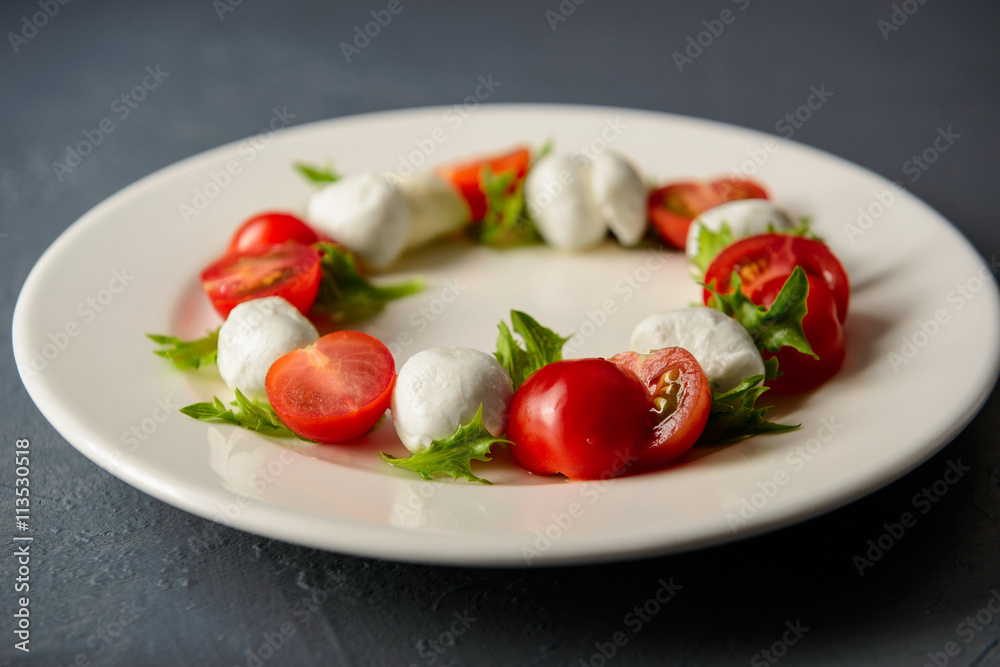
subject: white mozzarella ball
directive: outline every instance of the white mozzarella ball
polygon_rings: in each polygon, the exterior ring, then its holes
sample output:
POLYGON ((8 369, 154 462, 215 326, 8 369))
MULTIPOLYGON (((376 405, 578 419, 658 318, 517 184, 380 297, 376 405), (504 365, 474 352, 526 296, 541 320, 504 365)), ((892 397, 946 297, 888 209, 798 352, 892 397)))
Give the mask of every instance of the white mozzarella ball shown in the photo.
POLYGON ((592 246, 603 240, 607 227, 592 197, 587 160, 558 154, 550 154, 538 160, 530 169, 525 181, 524 190, 528 212, 546 243, 556 248, 574 250, 592 246))
POLYGON ((737 321, 714 309, 701 306, 696 306, 650 316, 637 325, 631 337, 631 350, 643 354, 666 347, 681 347, 690 352, 700 364, 708 379, 718 385, 718 391, 726 391, 736 386, 746 377, 765 373, 761 355, 749 334, 737 321))
POLYGON ((239 389, 245 393, 260 393, 264 391, 267 371, 275 360, 287 353, 315 342, 319 336, 313 324, 285 299, 274 296, 242 302, 233 309, 219 330, 217 364, 220 375, 230 388, 239 389))
POLYGON ((507 410, 513 391, 512 381, 502 366, 492 356, 477 350, 465 348, 436 348, 417 353, 404 363, 398 374, 392 397, 391 409, 393 422, 400 440, 414 454, 427 448, 432 441, 450 437, 463 425, 470 422, 482 403, 484 424, 491 434, 500 438, 506 430, 507 410))
POLYGON ((308 207, 308 217, 315 227, 358 254, 371 268, 382 269, 388 267, 400 256, 412 224, 406 199, 383 175, 375 172, 366 172, 345 177, 328 185, 311 197, 308 207))
POLYGON ((589 175, 593 199, 597 206, 599 214, 607 226, 622 245, 628 246, 633 245, 641 239, 647 227, 646 199, 647 195, 645 186, 639 173, 628 160, 616 152, 610 150, 597 155, 591 162, 589 175))
POLYGON ((447 182, 430 172, 420 171, 397 181, 396 186, 405 199, 409 211, 410 221, 409 232, 405 241, 405 248, 417 247, 445 234, 461 229, 468 221, 469 215, 468 207, 461 195, 447 182))
POLYGON ((697 257, 699 250, 698 236, 702 227, 712 231, 719 231, 725 222, 735 239, 739 239, 766 233, 772 228, 777 231, 793 228, 794 224, 787 214, 768 200, 760 199, 747 199, 728 202, 708 209, 695 218, 689 228, 685 248, 686 256, 692 261, 697 257))

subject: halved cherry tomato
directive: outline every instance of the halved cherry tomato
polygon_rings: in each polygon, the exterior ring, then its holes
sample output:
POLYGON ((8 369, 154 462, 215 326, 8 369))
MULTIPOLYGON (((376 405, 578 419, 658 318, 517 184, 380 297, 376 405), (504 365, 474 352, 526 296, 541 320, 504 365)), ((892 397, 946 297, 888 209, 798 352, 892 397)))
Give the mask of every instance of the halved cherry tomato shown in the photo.
POLYGON ((680 249, 685 249, 688 230, 693 219, 705 211, 726 202, 743 199, 768 199, 768 195, 762 186, 750 180, 732 179, 718 179, 709 183, 699 182, 683 182, 666 185, 650 192, 647 202, 648 215, 660 236, 671 245, 680 249))
POLYGON ((712 401, 710 384, 699 363, 687 350, 677 347, 668 347, 642 355, 635 352, 623 352, 611 358, 612 362, 636 375, 646 387, 651 403, 649 418, 650 427, 644 448, 637 453, 634 463, 637 469, 655 469, 675 460, 693 446, 703 431, 708 419, 712 401))
POLYGON ((519 148, 506 154, 480 159, 451 166, 440 167, 436 170, 438 175, 452 184, 463 196, 470 208, 470 221, 479 221, 484 217, 487 209, 486 198, 480 187, 480 175, 483 167, 489 167, 495 175, 513 171, 518 179, 525 177, 530 161, 530 151, 526 148, 519 148))
POLYGON ((231 253, 248 251, 267 246, 293 241, 306 245, 318 242, 321 238, 317 232, 299 218, 293 215, 277 212, 268 212, 250 218, 238 228, 231 240, 227 252, 231 253))
MULTIPOLYGON (((838 310, 833 293, 822 278, 808 274, 807 312, 802 321, 804 333, 810 345, 819 358, 813 358, 790 347, 783 347, 775 353, 764 351, 765 360, 775 356, 778 360, 779 377, 766 383, 775 394, 793 394, 810 390, 824 383, 836 374, 844 362, 846 350, 843 332, 838 316, 838 310)), ((773 277, 755 286, 747 295, 752 302, 769 308, 789 276, 773 277)))
POLYGON ((648 428, 649 399, 645 387, 634 374, 605 359, 577 359, 554 362, 535 372, 517 389, 510 404, 507 437, 516 444, 510 446, 510 452, 521 466, 533 473, 547 475, 561 473, 573 479, 601 479, 610 477, 623 468, 643 446, 648 428))
POLYGON ((317 295, 321 279, 320 254, 315 248, 295 243, 286 243, 254 249, 247 252, 227 254, 206 268, 200 275, 202 286, 218 313, 225 319, 236 305, 248 300, 270 296, 281 296, 304 314, 308 313, 317 295))
POLYGON ((314 344, 284 355, 272 364, 266 376, 265 385, 267 396, 276 414, 288 428, 301 437, 324 443, 344 442, 358 437, 373 428, 389 407, 395 379, 395 366, 391 351, 376 338, 364 333, 352 331, 339 331, 322 337, 314 344))
MULTIPOLYGON (((735 270, 740 276, 744 291, 748 296, 761 285, 777 277, 787 277, 796 266, 800 266, 807 274, 821 278, 833 293, 839 322, 844 323, 848 312, 850 289, 848 276, 842 264, 823 242, 794 235, 778 234, 764 234, 739 240, 726 248, 713 260, 706 272, 705 283, 709 285, 715 284, 715 289, 724 294, 730 292, 731 275, 735 270)), ((706 289, 703 296, 707 305, 711 292, 706 289)))

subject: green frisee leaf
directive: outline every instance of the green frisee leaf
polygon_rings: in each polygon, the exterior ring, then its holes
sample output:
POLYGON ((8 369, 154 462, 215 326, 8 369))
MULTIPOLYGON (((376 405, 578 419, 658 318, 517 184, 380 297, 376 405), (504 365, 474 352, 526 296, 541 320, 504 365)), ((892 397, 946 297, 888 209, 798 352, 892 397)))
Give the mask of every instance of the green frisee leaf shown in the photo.
POLYGON ((154 334, 146 334, 147 337, 160 346, 154 353, 171 361, 178 369, 196 369, 203 365, 207 365, 215 362, 217 358, 217 345, 219 328, 209 332, 204 338, 187 341, 183 341, 177 337, 154 334))
POLYGON ((504 321, 498 325, 499 331, 495 356, 511 377, 515 390, 535 371, 547 364, 562 360, 562 349, 570 337, 563 337, 543 326, 525 313, 511 309, 511 320, 514 331, 525 341, 525 348, 518 344, 504 321))
POLYGON ((524 178, 519 179, 514 171, 507 171, 495 175, 489 167, 484 167, 480 174, 480 187, 486 198, 486 211, 482 220, 471 228, 478 243, 493 246, 509 246, 536 243, 541 242, 541 236, 527 213, 524 192, 524 178))
POLYGON ((754 304, 743 294, 739 273, 733 272, 730 293, 720 294, 714 284, 705 286, 713 293, 708 305, 734 318, 745 327, 760 350, 775 352, 786 345, 815 358, 819 358, 812 349, 802 329, 802 319, 807 312, 808 278, 803 269, 797 266, 789 277, 769 308, 754 304))
POLYGON ((756 407, 756 400, 769 389, 761 383, 767 378, 770 379, 777 369, 776 359, 773 364, 765 364, 766 370, 764 375, 756 375, 747 377, 737 386, 727 392, 713 392, 709 418, 699 442, 703 444, 719 444, 736 441, 759 434, 784 432, 799 429, 801 425, 790 425, 780 424, 767 420, 764 415, 771 406, 756 407))
POLYGON ((321 251, 321 282, 318 295, 313 307, 313 312, 324 315, 337 322, 353 321, 374 315, 382 311, 387 302, 420 292, 424 287, 423 279, 417 278, 391 285, 377 286, 370 283, 360 272, 353 256, 347 249, 332 243, 321 242, 314 245, 321 251))
POLYGON ((508 440, 493 436, 486 428, 482 418, 482 403, 470 423, 459 427, 455 434, 445 439, 433 441, 427 449, 403 459, 397 458, 383 452, 379 453, 380 457, 389 464, 416 472, 424 479, 431 480, 437 475, 447 474, 457 481, 460 477, 472 482, 491 484, 488 480, 476 476, 471 469, 471 460, 486 462, 491 460, 489 453, 490 447, 496 443, 513 444, 508 440))
POLYGON ((769 232, 797 236, 819 241, 824 242, 822 238, 818 236, 811 231, 811 219, 807 217, 801 217, 798 225, 789 229, 777 230, 773 229, 773 227, 769 228, 769 232))
POLYGON ((248 399, 238 388, 235 392, 236 400, 231 404, 236 410, 228 407, 215 396, 212 402, 195 403, 181 408, 180 412, 197 420, 230 423, 254 431, 277 437, 299 437, 283 424, 269 404, 265 402, 248 399))
POLYGON ((693 261, 699 271, 699 275, 704 275, 714 258, 725 248, 734 242, 735 238, 728 224, 723 222, 719 230, 714 231, 699 223, 697 238, 698 246, 698 252, 693 261))
POLYGON ((298 162, 293 165, 298 172, 315 185, 322 186, 335 182, 343 176, 337 172, 329 164, 325 167, 321 167, 298 162))
MULTIPOLYGON (((531 244, 543 242, 541 236, 527 211, 524 190, 524 177, 519 178, 513 170, 495 173, 487 166, 483 166, 479 176, 479 185, 486 198, 486 211, 482 220, 468 229, 478 244, 500 247, 531 244)), ((553 142, 549 139, 535 153, 530 162, 529 169, 540 159, 551 152, 553 148, 553 142)))

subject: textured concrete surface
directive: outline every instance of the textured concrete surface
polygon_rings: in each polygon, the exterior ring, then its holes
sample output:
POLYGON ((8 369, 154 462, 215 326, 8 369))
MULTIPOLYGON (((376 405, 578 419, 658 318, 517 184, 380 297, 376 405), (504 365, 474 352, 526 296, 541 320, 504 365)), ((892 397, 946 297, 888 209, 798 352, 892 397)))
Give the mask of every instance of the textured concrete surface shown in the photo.
MULTIPOLYGON (((943 452, 897 482, 839 511, 766 536, 684 555, 585 567, 521 570, 456 569, 374 561, 290 546, 203 521, 134 490, 78 454, 38 413, 16 375, 5 326, 0 355, 0 476, 3 517, 0 521, 0 663, 41 665, 604 665, 618 631, 628 639, 607 664, 666 665, 774 664, 799 665, 999 665, 1000 592, 1000 397, 995 392, 977 418, 943 452), (13 555, 14 443, 20 437, 32 441, 31 654, 14 650, 17 562, 13 555), (862 578, 851 560, 958 459, 972 468, 862 578), (648 617, 634 613, 671 580, 683 587, 669 604, 648 617), (762 655, 784 637, 795 645, 762 655)), ((402 11, 349 62, 341 48, 387 1, 344 3, 208 0, 162 3, 7 0, 0 10, 0 262, 0 310, 8 323, 19 289, 38 256, 65 228, 94 205, 137 179, 191 154, 259 132, 277 105, 295 114, 294 124, 368 111, 460 102, 489 73, 503 83, 490 101, 612 104, 690 114, 771 132, 820 85, 835 94, 793 136, 905 184, 955 224, 987 259, 1000 251, 1000 188, 996 188, 1000 101, 1000 7, 994 2, 843 1, 826 3, 746 0, 671 3, 551 0, 496 3, 401 0, 402 11), (117 126, 79 167, 60 179, 51 166, 80 135, 114 112, 117 126), (948 126, 962 137, 914 181, 905 164, 948 126), (157 65, 170 74, 123 118, 110 106, 157 65), (733 20, 680 72, 673 56, 726 11, 733 20)))

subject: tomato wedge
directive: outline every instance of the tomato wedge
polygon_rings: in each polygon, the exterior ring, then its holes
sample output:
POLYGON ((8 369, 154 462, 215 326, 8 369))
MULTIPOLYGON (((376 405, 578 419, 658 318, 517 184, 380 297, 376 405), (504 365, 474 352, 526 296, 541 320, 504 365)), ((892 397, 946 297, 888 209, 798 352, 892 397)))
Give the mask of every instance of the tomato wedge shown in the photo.
POLYGON ((268 212, 253 217, 244 222, 237 230, 231 239, 228 249, 228 253, 246 252, 268 246, 292 241, 306 245, 310 245, 321 240, 320 235, 301 219, 293 215, 279 212, 268 212))
POLYGON ((218 313, 225 319, 236 305, 248 300, 271 296, 283 297, 303 314, 307 314, 316 298, 321 279, 320 252, 313 247, 292 243, 257 248, 246 252, 227 254, 206 268, 200 275, 203 288, 218 313))
MULTIPOLYGON (((831 378, 840 370, 846 355, 845 341, 833 293, 822 278, 808 274, 809 290, 806 303, 807 312, 802 321, 803 330, 810 345, 819 358, 814 358, 789 347, 782 347, 775 353, 764 351, 765 360, 775 356, 778 360, 779 376, 767 383, 774 394, 796 394, 816 388, 831 378)), ((755 286, 747 295, 752 302, 769 308, 789 276, 775 276, 755 286)))
POLYGON ((648 216, 661 237, 672 246, 681 249, 685 248, 688 230, 693 219, 706 210, 726 202, 743 199, 769 199, 765 189, 754 181, 748 180, 723 178, 708 183, 702 182, 683 182, 671 184, 655 189, 648 195, 647 206, 648 216))
MULTIPOLYGON (((761 286, 775 278, 788 276, 796 266, 801 266, 806 274, 821 278, 831 291, 836 305, 839 323, 846 321, 849 303, 850 289, 848 276, 842 264, 823 242, 798 236, 782 234, 764 234, 739 240, 726 248, 714 259, 706 272, 705 283, 714 286, 721 294, 730 292, 731 275, 735 271, 740 275, 743 291, 749 296, 761 286)), ((711 294, 710 290, 704 290, 704 299, 707 306, 711 294)))
POLYGON ((623 352, 610 359, 616 365, 635 374, 646 388, 652 405, 648 414, 649 428, 644 447, 637 452, 634 464, 637 470, 659 468, 675 460, 693 446, 702 433, 709 418, 712 398, 710 384, 700 365, 691 353, 680 347, 668 347, 642 355, 635 352, 623 352))
POLYGON ((288 428, 301 437, 323 443, 340 443, 356 438, 373 428, 389 407, 395 378, 395 364, 389 349, 375 337, 357 331, 339 331, 322 337, 314 344, 284 355, 272 364, 266 376, 265 385, 267 396, 276 414, 288 428))
POLYGON ((470 220, 479 221, 484 217, 487 209, 486 198, 480 187, 480 175, 483 167, 489 167, 496 176, 506 172, 515 172, 517 179, 524 178, 530 162, 530 151, 526 148, 519 148, 504 154, 480 159, 451 166, 440 167, 436 170, 438 175, 452 184, 462 195, 470 208, 470 220))
POLYGON ((561 473, 572 479, 607 479, 625 466, 642 446, 647 432, 649 401, 644 387, 635 375, 604 359, 591 358, 559 361, 546 365, 534 373, 517 389, 510 404, 507 437, 516 444, 510 446, 510 451, 517 463, 532 473, 547 475, 561 473))

